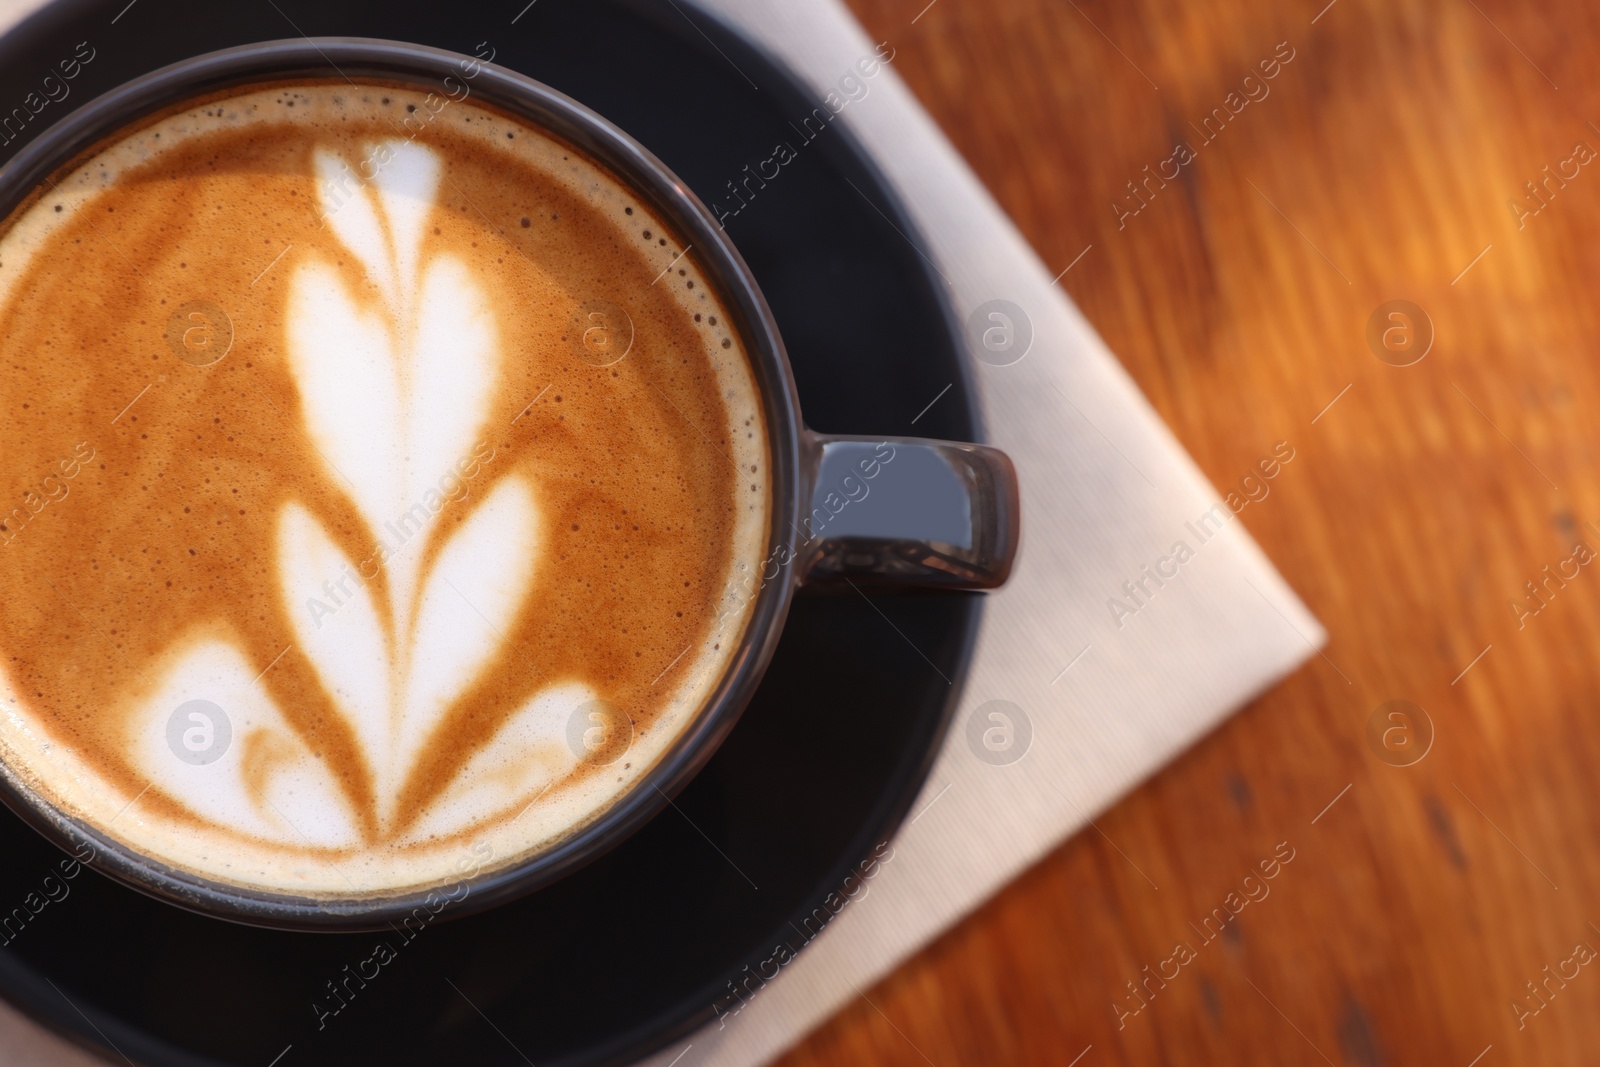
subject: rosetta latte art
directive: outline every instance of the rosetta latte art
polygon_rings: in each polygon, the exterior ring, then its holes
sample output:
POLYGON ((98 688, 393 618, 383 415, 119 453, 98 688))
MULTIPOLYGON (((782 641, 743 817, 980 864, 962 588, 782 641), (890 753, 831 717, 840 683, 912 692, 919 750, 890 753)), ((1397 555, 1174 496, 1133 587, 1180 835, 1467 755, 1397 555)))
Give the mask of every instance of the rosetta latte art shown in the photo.
MULTIPOLYGON (((485 670, 532 586, 541 518, 532 487, 514 472, 495 480, 460 526, 436 530, 385 556, 383 582, 345 583, 340 610, 328 617, 304 611, 305 603, 325 597, 329 578, 356 570, 317 515, 300 502, 285 503, 277 519, 277 578, 297 640, 356 737, 371 774, 376 812, 357 811, 331 771, 304 743, 261 684, 261 670, 223 640, 205 640, 178 659, 134 723, 138 765, 157 786, 202 817, 267 841, 340 850, 376 841, 419 840, 452 833, 495 815, 505 804, 569 773, 578 762, 564 737, 567 716, 597 695, 580 682, 545 687, 509 718, 423 810, 402 810, 408 778, 456 699, 485 670), (194 700, 209 700, 228 714, 233 739, 220 758, 205 764, 173 759, 167 732, 172 709, 194 700)), ((425 146, 399 141, 382 146, 390 162, 351 198, 325 207, 328 225, 359 262, 380 300, 363 303, 332 264, 314 260, 300 265, 290 287, 285 340, 307 434, 378 540, 396 517, 427 513, 421 502, 482 436, 502 357, 494 312, 467 265, 449 254, 422 257, 423 238, 440 184, 441 161, 425 146)), ((318 152, 319 189, 333 188, 344 159, 318 152)))
POLYGON ((0 774, 22 791, 164 866, 251 889, 334 898, 443 883, 464 849, 486 846, 503 868, 570 838, 638 789, 705 709, 738 654, 754 603, 743 583, 770 550, 771 460, 759 386, 726 304, 690 248, 629 186, 574 146, 474 100, 455 101, 417 130, 405 120, 429 108, 426 90, 337 80, 241 86, 110 137, 0 224, 0 488, 13 502, 0 545, 0 774))

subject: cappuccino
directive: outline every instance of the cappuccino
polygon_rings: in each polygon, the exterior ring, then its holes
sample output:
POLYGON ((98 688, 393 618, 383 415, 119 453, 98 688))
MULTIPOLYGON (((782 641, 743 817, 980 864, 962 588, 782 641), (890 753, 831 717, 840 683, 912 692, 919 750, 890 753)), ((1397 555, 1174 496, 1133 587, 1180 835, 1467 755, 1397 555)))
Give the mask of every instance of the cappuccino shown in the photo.
POLYGON ((141 854, 206 879, 259 891, 327 898, 379 895, 455 880, 462 849, 486 846, 509 864, 578 831, 632 789, 702 708, 734 660, 752 608, 741 587, 766 556, 772 493, 762 401, 742 342, 691 250, 624 183, 572 146, 498 110, 397 85, 339 81, 253 86, 175 107, 79 156, 0 225, 0 576, 0 765, 13 782, 141 854))

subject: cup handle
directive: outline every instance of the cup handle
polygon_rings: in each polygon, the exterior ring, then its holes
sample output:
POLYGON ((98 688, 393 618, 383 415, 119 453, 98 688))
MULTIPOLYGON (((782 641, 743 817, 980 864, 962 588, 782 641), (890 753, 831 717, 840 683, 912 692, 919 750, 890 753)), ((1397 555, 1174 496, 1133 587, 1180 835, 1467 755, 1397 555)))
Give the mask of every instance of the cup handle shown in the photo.
POLYGON ((917 587, 984 589, 998 587, 1008 578, 1017 550, 1020 522, 1018 485, 1014 465, 1004 453, 986 446, 925 439, 819 435, 806 430, 804 444, 805 469, 809 478, 809 510, 797 525, 797 574, 804 585, 850 580, 917 587))

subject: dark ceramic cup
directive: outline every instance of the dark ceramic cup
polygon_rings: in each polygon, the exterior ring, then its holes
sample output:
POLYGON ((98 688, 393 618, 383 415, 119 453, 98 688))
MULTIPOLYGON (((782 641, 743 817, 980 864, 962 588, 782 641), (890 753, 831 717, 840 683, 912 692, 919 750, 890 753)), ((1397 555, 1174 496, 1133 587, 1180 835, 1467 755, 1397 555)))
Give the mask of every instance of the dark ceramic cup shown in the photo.
POLYGON ((202 95, 262 82, 370 77, 483 103, 526 121, 584 152, 635 192, 691 247, 746 345, 763 402, 772 464, 769 543, 764 565, 746 584, 753 608, 737 654, 703 706, 645 775, 581 830, 549 846, 467 870, 458 882, 334 900, 261 892, 205 878, 142 855, 90 823, 65 815, 0 763, 0 799, 42 833, 81 858, 88 848, 97 869, 140 891, 203 914, 259 926, 306 931, 377 929, 426 907, 452 917, 477 911, 551 883, 620 843, 661 810, 708 760, 744 710, 770 660, 797 586, 818 583, 985 589, 1005 582, 1018 546, 1019 510, 1016 474, 1004 453, 979 445, 919 439, 823 436, 805 428, 783 341, 751 272, 705 205, 652 154, 601 116, 535 80, 479 60, 419 45, 364 39, 326 38, 260 43, 192 58, 136 79, 80 108, 32 142, 0 172, 0 218, 8 214, 77 156, 146 117, 202 95))

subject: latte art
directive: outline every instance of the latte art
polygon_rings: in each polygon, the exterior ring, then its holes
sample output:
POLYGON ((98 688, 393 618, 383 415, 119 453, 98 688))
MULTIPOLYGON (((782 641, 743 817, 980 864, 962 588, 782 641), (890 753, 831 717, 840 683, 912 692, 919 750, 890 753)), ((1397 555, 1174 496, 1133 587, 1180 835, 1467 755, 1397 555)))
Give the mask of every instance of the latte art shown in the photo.
POLYGON ((197 103, 105 144, 13 215, 0 232, 0 389, 0 486, 24 503, 0 522, 0 761, 9 775, 64 810, 166 864, 245 887, 333 896, 387 892, 453 878, 462 847, 485 844, 508 862, 577 830, 627 791, 691 721, 728 668, 751 607, 736 581, 764 558, 769 506, 767 441, 752 373, 723 306, 683 244, 624 186, 569 145, 468 100, 414 122, 424 94, 389 86, 340 84, 257 87, 197 103), (42 476, 71 490, 33 509, 42 476))

